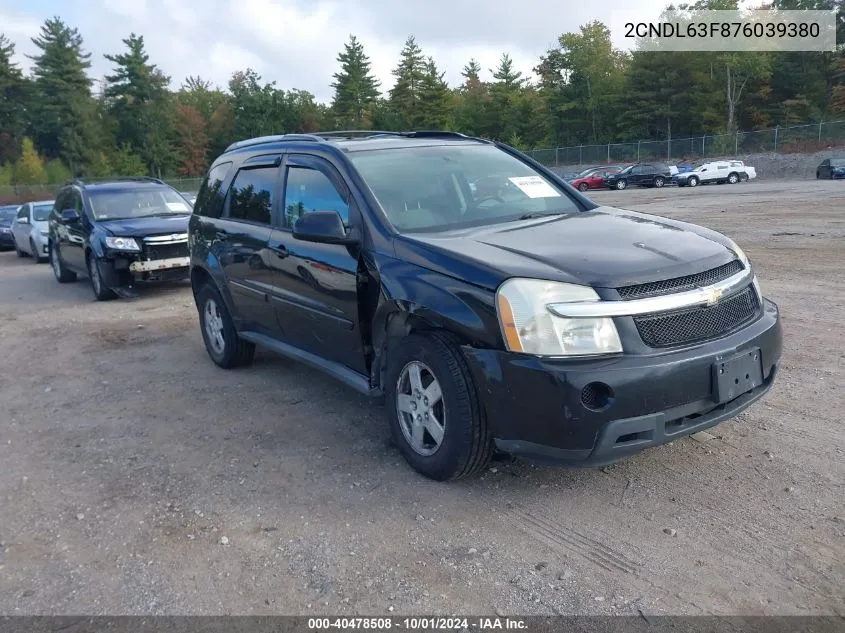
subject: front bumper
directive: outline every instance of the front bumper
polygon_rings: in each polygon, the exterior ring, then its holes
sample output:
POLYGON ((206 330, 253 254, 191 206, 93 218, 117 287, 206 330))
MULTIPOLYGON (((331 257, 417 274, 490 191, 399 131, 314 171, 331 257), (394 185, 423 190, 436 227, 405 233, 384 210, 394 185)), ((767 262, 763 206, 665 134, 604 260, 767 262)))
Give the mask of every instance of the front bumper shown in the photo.
POLYGON ((0 247, 5 248, 15 248, 15 243, 13 235, 11 232, 6 232, 0 231, 0 247))
POLYGON ((471 370, 499 449, 534 461, 582 466, 599 466, 614 462, 640 451, 696 432, 735 416, 771 389, 782 351, 782 333, 777 305, 765 299, 763 315, 756 321, 737 332, 717 340, 678 350, 642 355, 623 355, 607 359, 584 360, 544 359, 501 351, 464 346, 462 350, 471 370), (759 349, 762 383, 730 399, 717 397, 718 380, 713 370, 717 363, 746 352, 752 353, 759 349), (600 382, 610 388, 601 407, 587 406, 585 386, 600 382))

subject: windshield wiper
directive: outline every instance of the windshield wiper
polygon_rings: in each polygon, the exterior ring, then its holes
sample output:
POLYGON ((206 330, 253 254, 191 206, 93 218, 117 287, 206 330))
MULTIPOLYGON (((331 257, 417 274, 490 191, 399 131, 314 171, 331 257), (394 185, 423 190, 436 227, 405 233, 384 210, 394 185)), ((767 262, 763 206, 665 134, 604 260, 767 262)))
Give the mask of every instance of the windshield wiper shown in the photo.
POLYGON ((564 214, 564 212, 558 211, 553 212, 530 212, 519 216, 518 220, 525 220, 538 218, 543 217, 555 216, 564 214))

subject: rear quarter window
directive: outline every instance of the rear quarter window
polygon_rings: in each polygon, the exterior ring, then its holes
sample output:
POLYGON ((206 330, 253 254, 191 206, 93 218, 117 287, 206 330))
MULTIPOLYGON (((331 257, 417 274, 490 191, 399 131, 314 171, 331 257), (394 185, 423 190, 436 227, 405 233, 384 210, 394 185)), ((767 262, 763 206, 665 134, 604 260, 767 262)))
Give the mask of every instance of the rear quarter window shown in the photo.
POLYGON ((222 216, 226 191, 225 184, 232 171, 232 162, 228 161, 212 166, 198 191, 194 211, 198 215, 206 217, 217 218, 222 216))

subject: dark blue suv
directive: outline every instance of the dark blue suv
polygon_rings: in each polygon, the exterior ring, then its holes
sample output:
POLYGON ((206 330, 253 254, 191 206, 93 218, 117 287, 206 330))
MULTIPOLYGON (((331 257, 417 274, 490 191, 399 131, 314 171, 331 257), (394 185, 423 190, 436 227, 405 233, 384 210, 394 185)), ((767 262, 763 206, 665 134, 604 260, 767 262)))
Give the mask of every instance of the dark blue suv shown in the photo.
POLYGON ((421 473, 436 480, 455 479, 481 470, 496 450, 543 462, 597 466, 701 430, 738 414, 771 389, 781 355, 781 329, 777 307, 763 297, 750 260, 732 240, 712 230, 687 223, 595 204, 545 167, 506 145, 447 132, 368 132, 276 135, 234 143, 214 161, 200 190, 188 228, 192 286, 207 354, 224 369, 251 363, 256 343, 321 369, 368 396, 385 400, 393 439, 408 462, 421 473))
POLYGON ((124 178, 100 180, 77 179, 67 183, 56 196, 54 207, 49 219, 49 257, 56 279, 61 283, 75 281, 80 274, 88 277, 96 300, 104 300, 116 297, 137 297, 137 282, 162 281, 188 279, 187 225, 191 210, 189 202, 177 191, 160 180, 152 178, 124 178))

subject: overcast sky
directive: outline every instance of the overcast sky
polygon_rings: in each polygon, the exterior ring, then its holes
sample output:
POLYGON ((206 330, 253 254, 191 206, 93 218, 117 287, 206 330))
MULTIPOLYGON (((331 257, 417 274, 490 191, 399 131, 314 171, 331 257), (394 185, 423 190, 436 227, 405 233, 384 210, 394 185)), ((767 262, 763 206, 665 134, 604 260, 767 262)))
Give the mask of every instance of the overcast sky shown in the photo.
MULTIPOLYGON (((144 36, 150 59, 172 77, 172 85, 177 88, 187 75, 198 75, 224 87, 233 71, 252 67, 267 81, 275 80, 279 87, 305 89, 324 101, 331 100, 330 78, 337 69, 336 56, 351 32, 361 40, 385 91, 393 84, 392 71, 405 38, 413 33, 426 54, 433 56, 451 84, 459 84, 461 68, 472 56, 479 60, 487 76, 503 52, 509 52, 519 70, 528 76, 540 57, 563 32, 578 30, 578 26, 596 18, 607 20, 612 11, 631 7, 631 0, 603 0, 599 2, 574 2, 570 0, 221 0, 0 0, 0 30, 17 45, 17 61, 26 69, 30 61, 23 56, 35 52, 31 40, 46 17, 57 15, 82 32, 86 50, 92 53, 92 76, 101 77, 111 69, 103 54, 123 51, 121 40, 133 31, 144 36)), ((637 9, 643 19, 658 17, 667 0, 637 0, 637 9)), ((624 46, 621 34, 613 31, 615 44, 624 46)))

